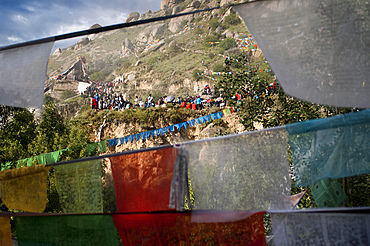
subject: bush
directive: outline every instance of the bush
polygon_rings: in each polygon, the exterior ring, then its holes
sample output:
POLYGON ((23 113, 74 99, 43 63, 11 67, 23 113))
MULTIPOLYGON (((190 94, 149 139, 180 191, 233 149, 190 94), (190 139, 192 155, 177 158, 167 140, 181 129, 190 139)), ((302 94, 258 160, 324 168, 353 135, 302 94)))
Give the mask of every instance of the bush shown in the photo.
POLYGON ((241 23, 241 20, 237 14, 232 14, 228 15, 225 19, 224 23, 229 26, 232 26, 237 25, 241 23))
POLYGON ((94 73, 90 76, 91 81, 92 80, 104 81, 102 80, 104 80, 106 76, 105 77, 104 73, 100 72, 96 72, 94 73))
POLYGON ((215 31, 218 26, 220 25, 218 16, 217 18, 214 18, 209 21, 209 26, 211 27, 212 31, 215 31))
POLYGON ((232 38, 227 38, 221 42, 219 46, 221 46, 219 47, 225 50, 227 50, 235 46, 236 44, 234 39, 232 38))
POLYGON ((193 70, 193 77, 192 75, 193 79, 193 80, 198 81, 202 78, 201 75, 198 75, 198 73, 201 74, 203 72, 200 70, 197 69, 193 70))
POLYGON ((64 100, 74 96, 75 95, 74 91, 68 90, 66 90, 62 92, 61 99, 64 100))

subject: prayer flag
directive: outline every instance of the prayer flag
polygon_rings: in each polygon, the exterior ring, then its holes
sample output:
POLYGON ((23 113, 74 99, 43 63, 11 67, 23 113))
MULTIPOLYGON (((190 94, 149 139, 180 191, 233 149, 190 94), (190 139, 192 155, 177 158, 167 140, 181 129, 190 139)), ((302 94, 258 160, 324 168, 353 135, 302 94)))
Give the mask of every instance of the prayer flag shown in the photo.
POLYGON ((111 215, 58 215, 52 216, 37 216, 15 217, 15 227, 16 225, 17 238, 19 245, 72 245, 70 246, 93 245, 100 246, 105 245, 118 246, 118 238, 116 229, 111 215))
POLYGON ((5 246, 13 246, 13 243, 11 235, 10 217, 8 216, 0 216, 0 245, 5 246))
MULTIPOLYGON (((105 140, 98 143, 99 150, 99 153, 105 153, 107 150, 107 140, 105 140)), ((121 138, 121 143, 123 143, 122 139, 121 138)))
POLYGON ((101 167, 100 159, 97 160, 93 160, 68 164, 55 166, 55 176, 56 186, 62 207, 64 213, 103 213, 102 190, 101 167))
MULTIPOLYGON (((238 220, 231 222, 194 222, 192 212, 166 212, 168 213, 148 214, 132 214, 122 215, 118 214, 112 215, 115 224, 124 245, 262 245, 266 245, 263 217, 264 213, 249 214, 244 212, 237 212, 233 213, 234 216, 239 215, 238 220)), ((203 211, 201 217, 216 218, 220 216, 227 216, 228 212, 217 212, 203 211)))
POLYGON ((0 51, 0 104, 5 105, 19 107, 32 107, 41 109, 42 107, 47 65, 54 42, 48 42, 40 44, 30 45, 18 48, 2 49, 0 51))
POLYGON ((112 171, 116 192, 117 212, 145 212, 149 211, 168 210, 171 183, 177 151, 172 147, 171 147, 161 149, 123 155, 109 158, 111 163, 112 171))
POLYGON ((46 188, 48 172, 50 168, 43 165, 35 165, 37 166, 26 167, 8 170, 0 172, 1 190, 1 198, 4 203, 9 209, 13 209, 25 211, 30 212, 42 212, 45 210, 47 201, 47 186, 46 188))

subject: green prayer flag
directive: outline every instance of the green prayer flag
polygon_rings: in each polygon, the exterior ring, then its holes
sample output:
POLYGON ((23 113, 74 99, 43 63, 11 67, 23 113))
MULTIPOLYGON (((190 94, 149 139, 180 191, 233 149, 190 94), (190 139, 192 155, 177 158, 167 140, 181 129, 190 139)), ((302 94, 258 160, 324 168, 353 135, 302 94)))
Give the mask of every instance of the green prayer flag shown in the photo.
POLYGON ((46 159, 45 155, 39 155, 37 156, 36 157, 39 165, 40 164, 46 164, 46 159))
POLYGON ((87 147, 87 151, 88 155, 95 155, 97 151, 98 145, 98 143, 90 143, 92 144, 88 144, 87 147))
POLYGON ((347 195, 345 193, 337 180, 328 178, 328 179, 321 180, 317 182, 311 187, 311 191, 314 198, 317 206, 320 207, 338 207, 345 203, 348 199, 347 195))
POLYGON ((229 108, 226 109, 227 114, 231 114, 231 112, 229 108))
POLYGON ((98 143, 99 149, 99 153, 105 153, 107 150, 107 140, 105 140, 103 141, 98 143))
POLYGON ((91 160, 88 161, 55 166, 55 172, 56 186, 62 207, 64 213, 103 213, 102 192, 101 167, 100 160, 91 160))
POLYGON ((107 245, 118 246, 118 237, 116 228, 111 215, 61 215, 59 216, 40 216, 14 217, 16 226, 17 238, 19 245, 69 245, 67 246, 82 245, 107 245))

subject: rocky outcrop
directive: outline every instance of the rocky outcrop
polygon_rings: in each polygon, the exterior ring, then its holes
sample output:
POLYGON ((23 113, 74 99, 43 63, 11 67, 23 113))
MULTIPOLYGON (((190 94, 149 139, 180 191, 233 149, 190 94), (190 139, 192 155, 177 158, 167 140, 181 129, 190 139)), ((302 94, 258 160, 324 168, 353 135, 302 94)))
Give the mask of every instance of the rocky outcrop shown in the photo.
POLYGON ((151 18, 152 14, 152 12, 153 11, 149 10, 148 11, 140 15, 140 16, 139 20, 151 18))
POLYGON ((150 25, 143 30, 142 32, 137 35, 136 40, 136 41, 144 44, 153 41, 156 37, 158 35, 163 34, 165 29, 166 29, 166 24, 157 24, 155 25, 150 25))
POLYGON ((130 22, 135 21, 139 19, 140 15, 138 12, 133 12, 129 14, 125 22, 128 23, 126 22, 130 22))
POLYGON ((180 0, 162 0, 160 8, 162 10, 164 10, 170 7, 172 7, 176 4, 180 3, 182 1, 180 0))
POLYGON ((166 44, 165 43, 163 40, 158 43, 149 47, 149 48, 143 51, 143 54, 145 54, 149 53, 153 51, 155 51, 166 44))
MULTIPOLYGON (((182 27, 182 23, 185 19, 186 20, 189 22, 191 22, 194 18, 194 16, 192 15, 186 15, 176 18, 172 18, 169 23, 168 25, 168 29, 172 32, 176 32, 180 30, 182 27)), ((182 13, 191 12, 195 10, 194 8, 188 8, 181 12, 182 13)))
POLYGON ((63 51, 59 48, 58 48, 54 51, 53 56, 57 56, 61 54, 62 52, 63 51))
POLYGON ((200 2, 196 0, 197 1, 193 1, 189 6, 189 7, 198 8, 202 5, 201 4, 200 2))
MULTIPOLYGON (((99 35, 97 34, 91 34, 87 36, 90 40, 92 40, 97 39, 95 38, 99 35)), ((101 28, 102 26, 98 24, 95 24, 88 29, 92 29, 101 28)))
POLYGON ((132 50, 133 46, 133 45, 130 39, 128 38, 126 38, 123 43, 122 46, 122 53, 126 53, 128 51, 132 50))
POLYGON ((85 37, 85 38, 80 39, 77 43, 74 48, 74 50, 80 50, 90 42, 89 38, 85 37))

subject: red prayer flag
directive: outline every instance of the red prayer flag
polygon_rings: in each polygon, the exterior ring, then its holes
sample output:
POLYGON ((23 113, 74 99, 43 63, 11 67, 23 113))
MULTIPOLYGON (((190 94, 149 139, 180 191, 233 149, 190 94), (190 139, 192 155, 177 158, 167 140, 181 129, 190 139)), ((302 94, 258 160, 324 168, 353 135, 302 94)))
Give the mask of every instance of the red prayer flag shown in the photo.
POLYGON ((116 214, 112 215, 115 224, 124 245, 217 245, 266 245, 265 236, 265 231, 263 221, 263 212, 253 214, 245 218, 245 212, 240 211, 238 212, 204 212, 203 216, 217 216, 221 213, 230 214, 240 213, 240 220, 231 222, 203 223, 192 222, 191 212, 174 212, 150 214, 116 214))
POLYGON ((172 147, 124 155, 109 158, 112 166, 112 172, 116 193, 117 212, 145 212, 152 211, 169 210, 169 205, 170 189, 177 152, 177 150, 172 147))

